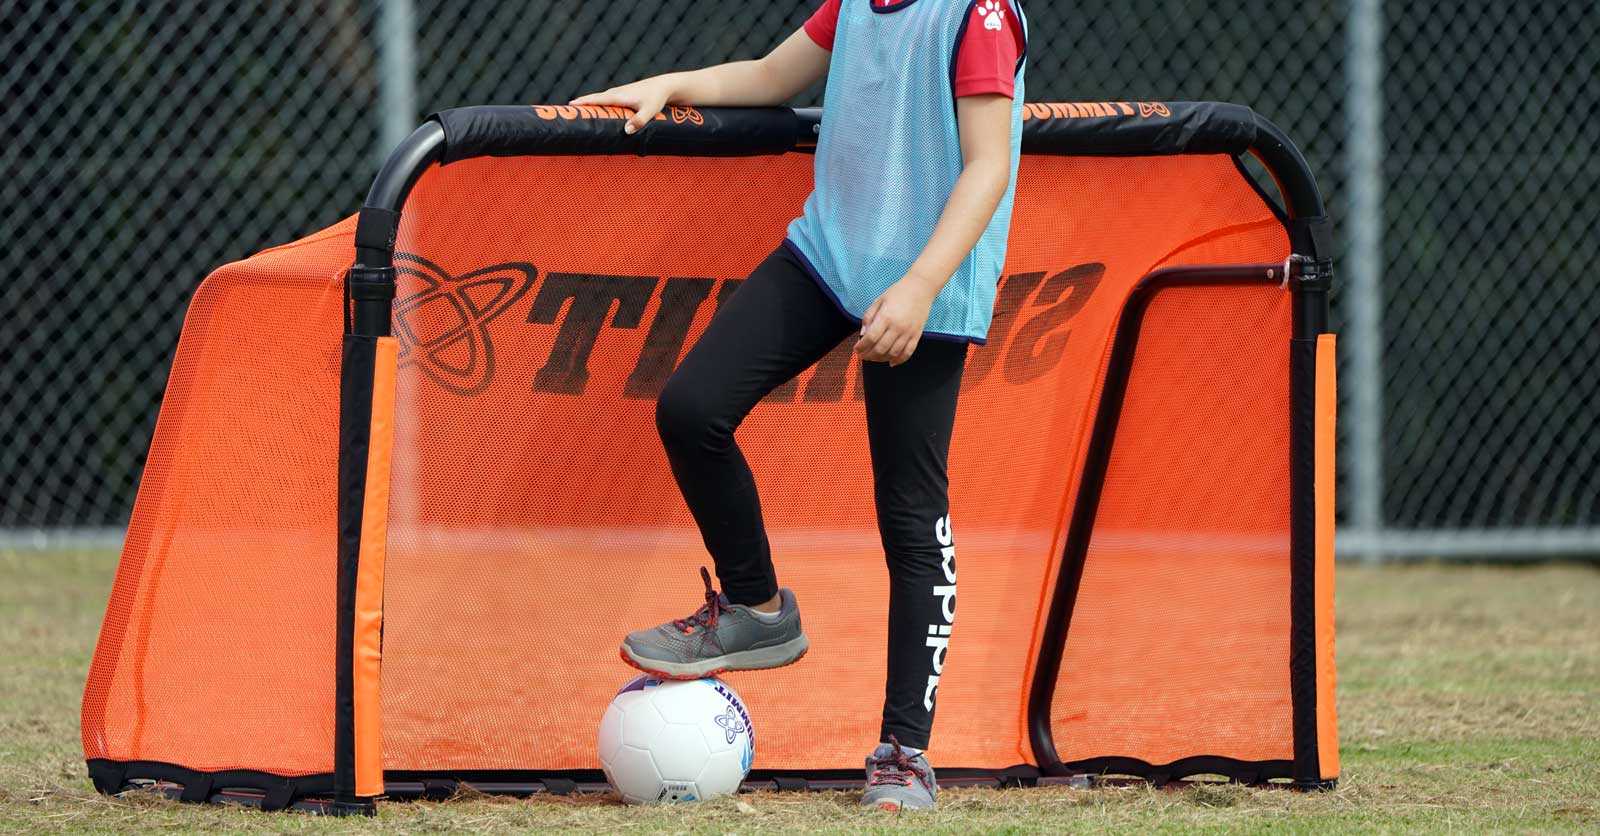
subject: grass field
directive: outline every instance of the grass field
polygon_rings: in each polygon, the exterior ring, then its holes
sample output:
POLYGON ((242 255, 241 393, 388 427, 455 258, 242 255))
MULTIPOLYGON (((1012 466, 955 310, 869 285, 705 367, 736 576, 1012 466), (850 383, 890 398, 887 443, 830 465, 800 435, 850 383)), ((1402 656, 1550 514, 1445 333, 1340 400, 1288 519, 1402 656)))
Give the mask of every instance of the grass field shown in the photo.
POLYGON ((343 820, 179 804, 151 798, 106 799, 94 793, 85 776, 78 735, 78 703, 117 556, 109 553, 0 553, 0 833, 351 833, 410 834, 555 831, 752 833, 798 831, 1003 833, 1087 832, 1600 832, 1600 571, 1584 566, 1340 568, 1338 630, 1344 777, 1336 791, 1310 794, 1233 787, 985 790, 948 791, 936 813, 894 816, 857 810, 852 794, 762 794, 686 807, 629 809, 609 797, 510 799, 464 798, 445 803, 389 803, 375 819, 343 820))

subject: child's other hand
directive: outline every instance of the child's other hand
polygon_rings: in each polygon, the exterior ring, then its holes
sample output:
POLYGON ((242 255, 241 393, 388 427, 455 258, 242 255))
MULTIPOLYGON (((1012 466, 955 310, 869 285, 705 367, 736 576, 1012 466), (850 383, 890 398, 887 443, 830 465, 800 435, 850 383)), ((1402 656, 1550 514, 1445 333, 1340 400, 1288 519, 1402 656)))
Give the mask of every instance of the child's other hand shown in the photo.
POLYGON ((624 123, 623 131, 631 135, 641 129, 662 110, 673 93, 672 83, 663 77, 655 77, 608 89, 602 92, 583 95, 571 101, 571 105, 605 105, 632 108, 636 113, 624 123))
POLYGON ((929 283, 907 276, 888 288, 867 310, 862 322, 862 335, 853 350, 864 361, 887 362, 892 366, 897 366, 907 361, 915 351, 928 318, 932 304, 937 292, 929 283))

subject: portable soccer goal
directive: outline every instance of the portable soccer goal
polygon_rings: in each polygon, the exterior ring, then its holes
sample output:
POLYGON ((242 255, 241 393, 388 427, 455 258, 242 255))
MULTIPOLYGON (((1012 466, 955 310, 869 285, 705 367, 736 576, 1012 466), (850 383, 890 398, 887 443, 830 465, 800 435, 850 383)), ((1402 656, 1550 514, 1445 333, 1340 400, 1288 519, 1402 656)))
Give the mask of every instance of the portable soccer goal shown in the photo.
MULTIPOLYGON (((653 427, 654 395, 715 310, 776 244, 808 195, 820 110, 672 108, 629 137, 615 108, 468 107, 434 115, 388 158, 357 217, 219 269, 200 285, 187 314, 87 686, 81 723, 89 774, 102 792, 149 786, 189 800, 365 812, 377 797, 446 793, 465 782, 487 792, 564 792, 601 785, 594 736, 605 705, 632 672, 616 656, 624 632, 687 614, 702 596, 696 568, 707 561, 653 427)), ((932 750, 946 782, 1031 785, 1093 775, 1327 785, 1338 777, 1333 648, 1334 337, 1326 326, 1331 253, 1323 204, 1304 160, 1282 131, 1244 106, 1210 103, 1028 104, 1009 255, 987 344, 970 353, 949 466, 961 588, 954 638, 928 641, 942 666, 932 750)), ((751 785, 801 789, 859 781, 859 755, 876 742, 885 671, 887 578, 875 524, 859 371, 848 343, 768 397, 738 431, 761 487, 780 577, 803 601, 812 653, 787 669, 728 676, 751 708, 758 744, 751 785)), ((886 120, 886 142, 907 129, 886 120)))

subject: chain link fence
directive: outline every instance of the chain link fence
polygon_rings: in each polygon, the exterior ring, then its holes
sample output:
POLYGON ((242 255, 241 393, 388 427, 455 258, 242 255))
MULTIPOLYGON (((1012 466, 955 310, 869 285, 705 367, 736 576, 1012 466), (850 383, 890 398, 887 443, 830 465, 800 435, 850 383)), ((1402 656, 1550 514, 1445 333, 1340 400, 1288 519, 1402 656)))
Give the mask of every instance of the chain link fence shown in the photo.
MULTIPOLYGON (((1028 90, 1031 100, 1229 100, 1251 105, 1299 141, 1322 181, 1344 247, 1334 313, 1342 350, 1341 548, 1368 555, 1600 553, 1600 292, 1583 267, 1600 260, 1600 161, 1600 7, 1591 0, 1482 0, 1475 2, 1094 0, 1032 3, 1028 90)), ((0 265, 8 279, 0 288, 0 543, 115 541, 130 512, 187 300, 210 268, 321 227, 356 210, 384 152, 431 110, 466 104, 552 102, 638 76, 760 54, 802 23, 814 4, 641 0, 600 3, 307 0, 212 3, 13 0, 0 18, 0 124, 9 141, 0 146, 0 265)), ((795 103, 820 104, 820 87, 795 103)))

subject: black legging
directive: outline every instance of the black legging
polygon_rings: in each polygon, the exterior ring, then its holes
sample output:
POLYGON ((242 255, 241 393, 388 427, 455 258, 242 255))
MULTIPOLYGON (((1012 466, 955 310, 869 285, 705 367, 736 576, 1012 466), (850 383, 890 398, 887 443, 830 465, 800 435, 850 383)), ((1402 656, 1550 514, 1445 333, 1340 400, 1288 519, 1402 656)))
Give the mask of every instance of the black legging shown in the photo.
MULTIPOLYGON (((847 338, 859 334, 859 324, 843 314, 787 246, 779 246, 725 302, 664 387, 657 404, 657 423, 676 481, 700 529, 725 593, 734 604, 757 604, 773 598, 778 588, 754 477, 734 437, 734 431, 762 397, 817 362, 847 338)), ((892 733, 904 745, 926 749, 933 716, 934 694, 954 611, 955 570, 948 518, 947 460, 967 344, 924 336, 909 361, 896 367, 876 362, 862 363, 878 525, 890 575, 888 674, 883 720, 884 740, 892 733)))

